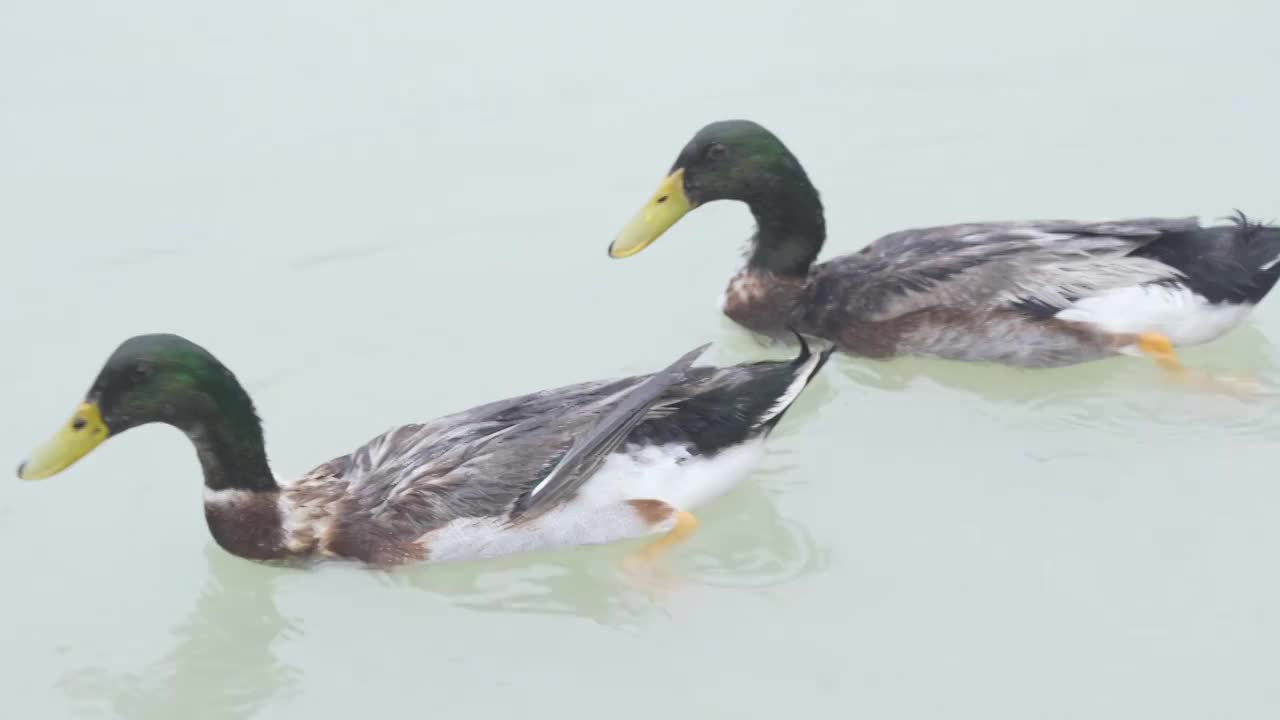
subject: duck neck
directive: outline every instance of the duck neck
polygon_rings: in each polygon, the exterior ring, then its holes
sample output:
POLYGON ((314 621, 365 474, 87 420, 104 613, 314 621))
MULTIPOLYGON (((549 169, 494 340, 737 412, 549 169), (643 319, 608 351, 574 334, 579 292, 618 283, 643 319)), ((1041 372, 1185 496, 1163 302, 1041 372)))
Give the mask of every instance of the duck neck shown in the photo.
POLYGON ((747 262, 747 270, 757 272, 766 272, 781 276, 804 277, 821 251, 826 235, 823 207, 818 194, 806 177, 801 176, 794 181, 749 201, 750 209, 757 222, 757 231, 752 240, 747 262))
POLYGON ((178 423, 195 446, 203 471, 206 488, 213 491, 238 490, 257 492, 271 492, 279 489, 268 463, 261 423, 247 392, 228 371, 218 385, 206 391, 206 396, 212 405, 211 412, 201 413, 200 419, 178 423))

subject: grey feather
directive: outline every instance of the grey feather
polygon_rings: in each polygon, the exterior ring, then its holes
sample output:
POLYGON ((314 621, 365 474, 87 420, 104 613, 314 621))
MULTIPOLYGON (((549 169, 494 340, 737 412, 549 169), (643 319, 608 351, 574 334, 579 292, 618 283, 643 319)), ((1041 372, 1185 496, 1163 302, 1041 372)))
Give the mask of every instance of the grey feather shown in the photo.
POLYGON ((1025 222, 976 223, 904 230, 882 237, 861 252, 815 266, 809 293, 814 302, 869 321, 886 320, 928 307, 946 306, 988 310, 1027 300, 1058 308, 1070 304, 1073 299, 1114 288, 1180 277, 1179 271, 1155 260, 1129 255, 1136 249, 1160 237, 1163 233, 1195 230, 1201 226, 1193 219, 1144 219, 1091 223, 1056 220, 1025 222))
POLYGON ((617 398, 610 398, 606 401, 612 408, 583 434, 575 438, 569 449, 547 476, 529 492, 527 501, 513 514, 513 518, 538 514, 554 506, 577 490, 599 467, 607 456, 621 444, 638 423, 645 419, 651 408, 659 404, 668 388, 680 381, 696 359, 710 344, 704 344, 686 354, 663 370, 651 375, 617 398))
MULTIPOLYGON (((507 518, 542 480, 551 478, 530 508, 538 513, 565 501, 624 442, 678 443, 693 448, 723 427, 705 425, 705 415, 683 420, 680 410, 688 404, 701 409, 756 397, 762 412, 769 409, 801 367, 791 362, 759 362, 722 368, 690 366, 703 347, 688 353, 659 373, 579 384, 537 392, 468 409, 424 423, 392 428, 351 453, 322 465, 288 488, 297 505, 333 507, 342 504, 333 536, 349 531, 407 542, 461 518, 507 518)), ((757 434, 768 431, 755 426, 756 417, 725 414, 714 421, 757 434)))

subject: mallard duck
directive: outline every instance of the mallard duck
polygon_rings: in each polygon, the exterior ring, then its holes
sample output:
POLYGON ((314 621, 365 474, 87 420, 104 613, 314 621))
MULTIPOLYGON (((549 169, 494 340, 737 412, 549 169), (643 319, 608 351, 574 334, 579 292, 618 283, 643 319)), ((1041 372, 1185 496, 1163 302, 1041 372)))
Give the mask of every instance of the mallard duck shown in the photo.
POLYGON ((1133 219, 1104 222, 1057 220, 973 223, 903 230, 880 238, 858 252, 815 264, 826 238, 823 204, 799 161, 773 133, 752 121, 716 121, 700 130, 682 150, 657 191, 611 243, 609 256, 622 259, 642 251, 691 210, 716 199, 747 203, 758 225, 747 249, 745 266, 731 279, 722 300, 722 311, 735 322, 762 335, 778 335, 786 328, 828 339, 850 354, 873 358, 912 355, 1040 368, 1091 361, 1117 353, 1148 355, 1170 371, 1181 369, 1173 347, 1206 343, 1241 323, 1280 278, 1280 230, 1238 217, 1235 223, 1204 228, 1194 219, 1133 219))
POLYGON ((133 337, 114 350, 68 423, 17 469, 20 479, 42 479, 60 473, 109 438, 148 423, 164 423, 182 430, 194 445, 203 470, 205 516, 214 539, 225 551, 251 560, 297 563, 328 559, 358 561, 379 567, 475 558, 664 534, 639 552, 650 558, 692 533, 697 521, 690 511, 727 490, 749 473, 761 455, 762 443, 828 358, 832 348, 813 353, 801 338, 801 353, 791 362, 764 361, 721 368, 691 366, 706 345, 691 351, 658 373, 567 386, 494 402, 423 423, 395 427, 351 452, 326 462, 292 483, 278 481, 267 464, 262 426, 250 397, 231 372, 207 350, 177 335, 159 334, 133 337))

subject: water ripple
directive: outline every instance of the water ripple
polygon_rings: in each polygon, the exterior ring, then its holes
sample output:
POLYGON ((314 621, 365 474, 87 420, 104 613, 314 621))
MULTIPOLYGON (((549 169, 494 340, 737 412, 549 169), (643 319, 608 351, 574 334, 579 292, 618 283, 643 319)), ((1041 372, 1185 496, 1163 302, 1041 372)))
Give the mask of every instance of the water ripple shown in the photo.
POLYGON ((244 562, 210 545, 207 554, 211 579, 185 623, 174 630, 174 644, 170 651, 141 673, 115 673, 94 666, 71 671, 63 676, 58 684, 72 705, 85 713, 99 714, 100 709, 110 709, 110 716, 134 718, 221 717, 250 717, 265 705, 293 693, 300 679, 299 671, 277 658, 272 646, 299 631, 295 624, 279 613, 274 590, 280 570, 244 562))

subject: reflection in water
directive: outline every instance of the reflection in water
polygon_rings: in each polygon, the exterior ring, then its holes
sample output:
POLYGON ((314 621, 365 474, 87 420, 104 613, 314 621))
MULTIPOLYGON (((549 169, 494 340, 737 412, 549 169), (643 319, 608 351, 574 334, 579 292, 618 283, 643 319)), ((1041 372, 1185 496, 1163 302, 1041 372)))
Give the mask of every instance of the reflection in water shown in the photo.
MULTIPOLYGON (((846 398, 857 397, 860 388, 872 393, 910 394, 925 387, 937 398, 937 387, 961 395, 950 400, 967 413, 981 415, 994 426, 1021 433, 1041 431, 1038 442, 1051 442, 1057 431, 1083 431, 1148 438, 1157 445, 1179 437, 1217 435, 1226 440, 1242 437, 1268 438, 1280 430, 1280 386, 1275 349, 1262 330, 1246 325, 1211 343, 1182 350, 1178 353, 1188 367, 1211 374, 1227 388, 1217 390, 1171 380, 1146 358, 1120 357, 1054 369, 1021 370, 992 364, 966 363, 905 356, 886 361, 852 357, 838 353, 817 381, 803 394, 794 411, 801 424, 799 431, 785 423, 781 435, 806 431, 815 408, 828 403, 837 392, 846 398)), ((718 344, 731 362, 761 354, 762 347, 770 357, 784 357, 795 349, 749 334, 725 318, 718 344)))
MULTIPOLYGON (((637 543, 621 543, 607 546, 508 557, 478 562, 425 566, 383 574, 386 582, 405 585, 440 596, 455 606, 486 612, 580 616, 613 627, 637 626, 663 614, 667 598, 655 600, 628 583, 621 571, 622 559, 637 543)), ((804 528, 779 516, 771 497, 756 477, 703 512, 697 536, 661 561, 676 577, 677 593, 701 586, 756 588, 776 585, 826 568, 827 553, 819 549, 804 528)))
POLYGON ((739 588, 768 588, 825 570, 830 564, 830 553, 816 543, 805 527, 774 512, 770 499, 761 489, 752 504, 736 504, 732 513, 717 514, 708 547, 701 545, 692 559, 699 581, 708 585, 739 588))
MULTIPOLYGON (((990 401, 1020 403, 1076 394, 1100 394, 1104 391, 1150 388, 1163 391, 1178 387, 1165 381, 1152 362, 1144 358, 1121 357, 1059 368, 1025 370, 989 363, 969 363, 913 357, 901 357, 885 361, 854 357, 837 352, 826 375, 833 370, 859 385, 889 391, 901 391, 923 381, 974 395, 990 401)), ((1276 369, 1276 354, 1266 335, 1254 326, 1246 325, 1211 343, 1180 350, 1179 355, 1187 365, 1222 376, 1243 379, 1261 379, 1276 369)), ((727 318, 721 318, 722 333, 716 345, 734 357, 725 362, 760 359, 762 349, 771 357, 782 358, 794 353, 794 346, 745 331, 727 318)))
POLYGON ((1280 398, 1280 384, 1275 381, 1276 355, 1264 333, 1246 326, 1215 342, 1180 352, 1186 365, 1244 389, 1243 395, 1174 382, 1146 359, 1122 357, 1056 369, 1022 371, 991 365, 956 363, 907 357, 885 363, 844 357, 834 365, 839 373, 859 386, 900 392, 923 381, 985 401, 968 405, 972 412, 986 415, 990 421, 1010 429, 1063 430, 1079 429, 1115 433, 1150 433, 1155 442, 1168 442, 1171 435, 1217 432, 1227 436, 1262 435, 1274 432, 1280 398))
MULTIPOLYGON (((1053 369, 1020 370, 992 364, 962 363, 919 358, 900 358, 886 362, 846 358, 838 365, 847 377, 859 384, 889 390, 903 390, 923 379, 941 386, 962 391, 993 401, 1021 403, 1040 398, 1081 393, 1098 394, 1102 391, 1127 390, 1139 387, 1165 389, 1178 387, 1167 383, 1154 363, 1144 358, 1117 358, 1053 369)), ((1276 365, 1273 348, 1263 333, 1252 327, 1244 327, 1213 343, 1180 351, 1180 355, 1188 366, 1217 374, 1240 377, 1273 371, 1276 365), (1223 359, 1230 359, 1230 366, 1223 367, 1223 359)))
POLYGON ((298 680, 296 671, 276 660, 271 649, 274 642, 294 630, 292 624, 280 615, 274 600, 275 581, 282 571, 232 557, 210 543, 206 553, 211 579, 186 623, 175 630, 176 640, 171 653, 141 673, 109 673, 95 668, 76 671, 63 677, 62 687, 72 702, 84 709, 109 709, 112 716, 146 719, 199 718, 246 718, 268 701, 288 696, 298 680))
POLYGON ((604 625, 623 626, 637 624, 653 612, 639 597, 620 591, 613 571, 617 558, 609 548, 587 548, 552 554, 540 553, 505 557, 482 561, 417 567, 384 574, 386 582, 429 592, 456 606, 486 612, 544 615, 574 615, 592 619, 604 625))
MULTIPOLYGON (((133 718, 244 718, 291 695, 300 680, 298 672, 276 658, 273 645, 295 633, 297 628, 277 608, 275 592, 283 571, 230 556, 210 542, 206 551, 210 580, 186 622, 176 629, 172 652, 140 673, 113 673, 92 667, 65 674, 60 687, 78 712, 133 718)), ((370 570, 386 584, 427 591, 458 607, 485 612, 578 616, 617 628, 633 627, 665 614, 663 599, 655 600, 626 583, 620 562, 634 542, 551 553, 528 554, 478 562, 415 567, 386 572, 370 570)), ((767 485, 784 468, 776 466, 708 508, 696 538, 663 561, 678 579, 678 592, 705 585, 726 588, 766 588, 826 569, 829 556, 800 525, 779 516, 767 485)))

